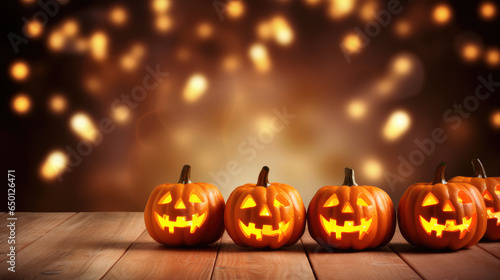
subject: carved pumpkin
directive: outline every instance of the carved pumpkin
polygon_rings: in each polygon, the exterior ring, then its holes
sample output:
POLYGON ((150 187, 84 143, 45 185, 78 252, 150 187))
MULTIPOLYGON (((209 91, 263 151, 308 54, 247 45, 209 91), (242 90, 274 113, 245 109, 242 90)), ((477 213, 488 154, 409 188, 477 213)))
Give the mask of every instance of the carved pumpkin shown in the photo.
POLYGON ((474 169, 474 177, 456 177, 450 180, 450 182, 464 182, 469 183, 478 189, 482 196, 485 203, 487 215, 487 229, 484 237, 490 240, 500 240, 500 177, 487 177, 485 170, 480 160, 477 158, 471 161, 474 169))
POLYGON ((223 216, 225 204, 222 196, 219 190, 213 185, 206 183, 192 183, 189 178, 190 176, 190 165, 185 165, 182 170, 179 182, 176 184, 163 184, 156 187, 151 194, 148 201, 144 212, 144 216, 146 227, 151 237, 158 242, 172 246, 190 246, 213 243, 219 239, 224 231, 223 216))
POLYGON ((485 204, 479 191, 470 184, 466 183, 446 183, 444 175, 446 163, 440 163, 437 168, 434 181, 430 183, 420 183, 414 184, 407 189, 400 200, 398 208, 398 220, 401 233, 408 242, 416 246, 422 246, 437 249, 448 249, 455 250, 465 247, 469 247, 477 243, 485 233, 486 227, 486 215, 485 204))
POLYGON ((262 248, 267 247, 275 249, 296 243, 302 235, 305 229, 305 208, 299 193, 292 187, 288 185, 279 183, 268 183, 268 178, 269 168, 264 166, 259 176, 257 184, 253 184, 249 183, 236 188, 231 194, 227 201, 227 205, 224 219, 227 231, 229 235, 236 244, 242 246, 250 246, 256 248, 262 248))
POLYGON ((395 210, 392 201, 387 193, 381 189, 373 186, 359 186, 355 183, 354 172, 351 168, 345 168, 345 178, 342 186, 326 186, 319 189, 309 204, 308 213, 308 227, 310 234, 319 244, 329 246, 340 249, 350 249, 361 250, 367 248, 374 248, 388 243, 392 238, 395 232, 396 220, 395 210))

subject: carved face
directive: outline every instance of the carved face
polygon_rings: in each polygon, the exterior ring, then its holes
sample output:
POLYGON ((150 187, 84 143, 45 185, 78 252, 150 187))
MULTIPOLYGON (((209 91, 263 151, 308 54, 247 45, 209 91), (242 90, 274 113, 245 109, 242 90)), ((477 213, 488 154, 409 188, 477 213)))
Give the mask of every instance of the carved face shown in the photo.
POLYGON ((174 189, 173 191, 169 191, 162 195, 158 202, 157 201, 158 206, 154 212, 154 217, 157 224, 162 230, 167 231, 171 234, 173 234, 178 230, 188 230, 192 234, 205 223, 207 216, 206 208, 207 208, 206 198, 203 193, 196 189, 189 193, 184 193, 174 189))
POLYGON ((287 217, 289 212, 294 213, 289 198, 287 198, 285 193, 277 193, 272 197, 267 198, 267 193, 257 192, 251 192, 245 196, 241 201, 237 215, 238 227, 242 234, 249 239, 254 238, 258 241, 263 241, 263 239, 275 239, 280 243, 286 235, 290 236, 293 226, 293 220, 287 217))
POLYGON ((442 238, 444 233, 458 235, 459 239, 463 239, 473 226, 474 228, 476 224, 477 215, 474 204, 470 196, 463 190, 458 190, 455 196, 451 193, 441 192, 429 192, 420 203, 421 207, 419 215, 419 221, 422 228, 430 237, 434 232, 436 238, 442 238))
POLYGON ((482 194, 486 205, 487 215, 488 220, 496 220, 496 226, 500 226, 500 211, 495 211, 495 201, 500 201, 500 184, 495 186, 494 191, 492 190, 485 189, 482 194))

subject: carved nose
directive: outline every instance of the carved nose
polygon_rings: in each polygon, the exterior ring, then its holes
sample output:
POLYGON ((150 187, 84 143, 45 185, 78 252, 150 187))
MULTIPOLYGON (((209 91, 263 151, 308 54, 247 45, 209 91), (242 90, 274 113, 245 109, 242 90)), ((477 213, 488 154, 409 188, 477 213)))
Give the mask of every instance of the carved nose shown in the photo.
POLYGON ((259 215, 262 216, 271 216, 271 214, 268 207, 266 206, 268 205, 264 205, 261 210, 259 215))
POLYGON ((342 210, 342 213, 352 213, 354 212, 352 207, 349 202, 346 202, 342 210))
POLYGON ((451 203, 451 202, 449 199, 445 204, 443 210, 445 212, 455 212, 455 209, 451 203))
POLYGON ((180 197, 178 201, 177 201, 175 205, 175 209, 186 209, 185 205, 180 197))

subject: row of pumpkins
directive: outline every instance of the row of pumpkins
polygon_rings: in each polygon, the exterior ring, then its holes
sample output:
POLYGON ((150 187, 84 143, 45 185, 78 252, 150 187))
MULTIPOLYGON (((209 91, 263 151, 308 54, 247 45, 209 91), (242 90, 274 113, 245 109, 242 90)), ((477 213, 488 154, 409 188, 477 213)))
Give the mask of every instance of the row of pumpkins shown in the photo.
MULTIPOLYGON (((213 243, 218 240, 226 229, 233 241, 240 246, 275 249, 296 243, 304 233, 307 216, 309 233, 319 244, 340 249, 360 250, 385 245, 393 238, 396 225, 396 215, 392 200, 386 192, 374 186, 357 186, 353 170, 346 167, 344 183, 340 186, 326 186, 319 189, 311 201, 307 213, 299 193, 291 186, 280 183, 268 183, 269 167, 263 167, 256 184, 249 183, 236 188, 231 194, 226 205, 220 191, 213 185, 206 183, 191 183, 190 178, 190 166, 185 165, 178 184, 163 184, 156 187, 150 196, 144 212, 145 224, 150 235, 157 242, 172 246, 193 246, 213 243)), ((487 177, 480 160, 473 159, 475 177, 456 177, 446 183, 444 176, 446 163, 438 164, 433 183, 417 183, 408 188, 399 202, 398 213, 399 227, 404 238, 413 245, 437 249, 458 249, 474 245, 483 237, 492 240, 500 240, 500 177, 487 177)))

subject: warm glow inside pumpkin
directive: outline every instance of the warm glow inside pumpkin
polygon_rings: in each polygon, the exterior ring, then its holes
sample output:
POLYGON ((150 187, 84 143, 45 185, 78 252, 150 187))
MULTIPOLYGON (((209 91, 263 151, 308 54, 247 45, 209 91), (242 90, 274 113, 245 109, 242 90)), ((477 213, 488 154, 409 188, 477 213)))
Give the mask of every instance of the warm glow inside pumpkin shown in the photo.
MULTIPOLYGON (((207 216, 206 211, 202 213, 197 213, 193 214, 189 217, 178 215, 171 218, 170 215, 165 214, 161 215, 155 211, 155 220, 164 231, 166 227, 170 233, 174 233, 175 228, 190 228, 190 233, 194 233, 196 229, 201 227, 205 221, 207 216)), ((193 192, 189 197, 189 203, 203 203, 205 200, 201 194, 193 192)), ((172 196, 170 192, 168 192, 159 200, 158 204, 170 204, 172 201, 172 196)), ((174 205, 174 209, 182 209, 186 210, 186 206, 182 200, 182 198, 178 198, 174 205)))

